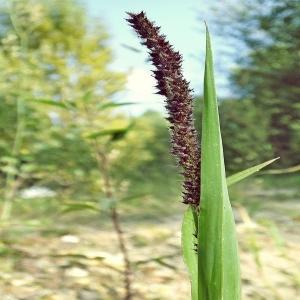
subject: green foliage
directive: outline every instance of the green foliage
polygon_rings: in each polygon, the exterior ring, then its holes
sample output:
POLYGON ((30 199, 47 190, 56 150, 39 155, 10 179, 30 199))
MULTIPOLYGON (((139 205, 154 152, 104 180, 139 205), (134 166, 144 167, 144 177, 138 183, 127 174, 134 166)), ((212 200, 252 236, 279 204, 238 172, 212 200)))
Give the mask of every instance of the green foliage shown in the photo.
POLYGON ((64 213, 68 213, 76 211, 91 210, 97 212, 99 212, 99 207, 96 206, 94 202, 68 202, 64 204, 64 207, 62 211, 64 213))
MULTIPOLYGON (((94 21, 91 28, 87 23, 87 17, 81 6, 74 1, 25 1, 20 0, 7 3, 2 2, 0 24, 0 68, 1 72, 0 91, 0 130, 2 138, 0 142, 1 170, 2 178, 1 182, 2 194, 5 199, 4 190, 14 191, 11 197, 17 197, 18 191, 30 186, 41 185, 54 189, 64 200, 89 201, 97 201, 103 197, 103 180, 94 151, 95 142, 100 150, 108 155, 110 170, 114 186, 118 191, 120 197, 141 194, 166 201, 179 198, 180 186, 175 164, 169 153, 169 138, 166 124, 161 115, 151 112, 135 118, 133 127, 131 128, 132 121, 115 110, 124 105, 130 105, 130 102, 114 102, 114 95, 123 88, 125 78, 124 74, 109 70, 109 65, 112 60, 111 50, 108 46, 108 36, 102 25, 94 21), (174 187, 166 193, 165 185, 174 187), (123 135, 128 126, 130 130, 123 135)), ((248 100, 237 101, 228 99, 220 102, 220 114, 224 144, 224 153, 228 172, 232 173, 268 159, 275 155, 269 138, 269 118, 263 116, 265 110, 260 109, 250 96, 248 100)), ((201 105, 196 105, 196 122, 201 124, 200 113, 201 105)), ((289 125, 296 129, 297 125, 294 121, 289 125)), ((136 200, 127 200, 134 204, 136 200)))
POLYGON ((0 69, 2 73, 0 83, 0 130, 2 138, 0 142, 1 197, 15 200, 19 199, 19 192, 31 186, 43 186, 53 190, 62 203, 84 203, 89 202, 100 203, 101 209, 109 206, 105 193, 103 173, 99 168, 99 154, 105 154, 111 178, 112 189, 118 199, 123 203, 136 203, 136 195, 143 195, 148 198, 149 207, 160 205, 156 198, 170 201, 180 196, 180 185, 175 164, 169 153, 169 136, 165 121, 159 113, 150 112, 130 120, 118 109, 133 102, 114 102, 114 96, 123 89, 126 75, 109 69, 112 58, 112 52, 108 45, 108 36, 102 25, 95 21, 92 28, 88 25, 85 11, 74 1, 23 1, 19 0, 10 2, 9 10, 4 3, 0 10, 0 26, 1 30, 0 49, 0 69), (174 186, 170 193, 165 190, 166 185, 174 186))
POLYGON ((166 122, 160 113, 149 111, 134 119, 134 127, 126 137, 120 144, 119 160, 115 162, 113 173, 113 178, 120 180, 128 179, 131 183, 128 192, 133 195, 144 194, 149 196, 154 199, 161 199, 162 201, 156 201, 156 205, 160 205, 161 209, 165 209, 174 202, 174 198, 179 198, 180 192, 180 179, 174 158, 170 154, 169 150, 170 144, 168 127, 166 122), (172 189, 165 189, 166 185, 172 187, 172 189))
POLYGON ((249 38, 246 42, 250 49, 249 61, 243 63, 240 70, 236 70, 233 78, 243 91, 252 98, 254 103, 262 110, 268 113, 268 123, 269 127, 268 140, 272 145, 274 150, 274 154, 280 156, 282 161, 282 166, 289 166, 300 163, 299 156, 297 156, 300 139, 300 128, 296 124, 300 117, 300 113, 299 98, 300 94, 299 81, 300 76, 299 51, 299 17, 300 9, 299 2, 291 0, 285 2, 277 3, 273 3, 267 15, 263 14, 259 11, 253 11, 251 15, 255 15, 254 19, 257 20, 258 28, 252 28, 262 32, 263 38, 259 39, 249 38))
POLYGON ((226 182, 227 180, 227 186, 233 185, 234 184, 248 177, 257 172, 263 168, 267 166, 275 161, 280 158, 277 158, 273 159, 255 166, 242 171, 230 176, 231 177, 227 177, 226 182))
POLYGON ((232 173, 245 168, 258 164, 262 161, 266 161, 275 156, 271 144, 267 141, 268 131, 267 120, 264 115, 263 111, 257 109, 250 100, 223 100, 220 104, 220 120, 222 128, 223 143, 224 149, 224 154, 228 172, 232 173))
MULTIPOLYGON (((260 145, 257 153, 262 155, 265 150, 270 155, 270 151, 266 149, 272 147, 273 156, 280 156, 279 167, 288 167, 300 164, 299 154, 300 132, 299 122, 300 116, 299 98, 300 94, 300 72, 300 59, 298 50, 300 46, 299 32, 300 28, 299 18, 300 10, 299 1, 295 0, 280 1, 268 0, 256 0, 252 1, 240 1, 239 5, 223 5, 218 14, 217 10, 213 10, 215 18, 212 22, 217 25, 216 34, 221 30, 223 38, 225 31, 227 40, 231 40, 233 45, 237 50, 235 54, 236 67, 232 71, 231 77, 236 94, 241 99, 247 99, 248 109, 243 112, 243 117, 239 117, 239 124, 243 118, 247 119, 251 113, 256 115, 256 122, 249 123, 251 127, 245 136, 258 137, 258 142, 252 143, 252 147, 256 148, 260 145), (224 8, 228 13, 224 15, 224 8)), ((242 143, 235 147, 238 153, 241 146, 245 148, 242 143)), ((227 148, 225 145, 225 157, 227 148)), ((261 159, 267 158, 261 155, 261 159)))
POLYGON ((105 129, 95 132, 91 133, 86 136, 89 139, 96 139, 99 137, 108 136, 110 137, 110 141, 116 141, 121 139, 125 137, 125 136, 131 129, 133 125, 132 123, 127 126, 123 128, 119 128, 105 129))
MULTIPOLYGON (((42 185, 57 191, 59 195, 67 200, 81 198, 98 199, 102 192, 101 176, 97 166, 97 158, 94 154, 94 144, 86 137, 97 131, 110 128, 121 128, 128 122, 122 116, 112 115, 112 109, 119 106, 110 99, 124 87, 125 75, 111 70, 109 66, 112 61, 112 53, 107 44, 108 36, 102 25, 96 22, 91 29, 88 24, 85 12, 76 1, 31 1, 15 0, 8 4, 2 3, 0 11, 0 69, 1 73, 0 90, 0 131, 3 138, 0 144, 0 156, 9 158, 1 161, 2 183, 2 194, 4 199, 17 197, 19 190, 31 186, 42 185)), ((120 139, 121 131, 108 138, 120 139)), ((106 144, 100 144, 102 151, 107 151, 106 144)))

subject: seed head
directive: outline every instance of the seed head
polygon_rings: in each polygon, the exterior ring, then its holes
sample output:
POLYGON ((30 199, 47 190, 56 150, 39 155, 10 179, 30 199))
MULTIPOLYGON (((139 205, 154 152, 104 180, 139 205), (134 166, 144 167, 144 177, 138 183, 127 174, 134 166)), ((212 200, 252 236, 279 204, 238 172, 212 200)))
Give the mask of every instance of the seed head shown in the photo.
POLYGON ((191 94, 192 90, 190 89, 189 84, 184 78, 182 72, 182 57, 169 43, 164 35, 160 34, 160 27, 155 26, 154 23, 149 21, 144 12, 136 14, 132 13, 128 13, 129 17, 127 20, 137 33, 142 40, 142 45, 145 45, 149 50, 150 59, 155 68, 153 72, 155 78, 157 82, 157 94, 164 96, 170 124, 170 128, 172 148, 172 152, 177 158, 179 164, 182 168, 182 174, 184 178, 183 189, 183 202, 195 206, 199 206, 200 196, 200 152, 197 134, 194 126, 193 113, 193 98, 191 94))

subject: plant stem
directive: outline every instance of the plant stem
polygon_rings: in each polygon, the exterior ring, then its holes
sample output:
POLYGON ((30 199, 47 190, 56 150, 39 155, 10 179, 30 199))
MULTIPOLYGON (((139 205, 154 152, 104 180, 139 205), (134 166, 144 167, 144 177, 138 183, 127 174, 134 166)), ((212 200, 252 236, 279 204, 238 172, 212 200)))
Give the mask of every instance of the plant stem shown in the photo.
MULTIPOLYGON (((124 300, 131 300, 133 295, 132 290, 132 271, 131 262, 129 257, 129 253, 126 241, 120 220, 120 215, 117 208, 117 206, 115 203, 111 209, 110 215, 116 235, 118 240, 119 248, 121 252, 123 257, 124 267, 123 276, 124 274, 124 287, 125 291, 124 300)), ((102 151, 96 138, 92 143, 92 144, 99 169, 103 177, 104 181, 105 196, 109 199, 113 200, 113 193, 111 180, 109 172, 109 164, 108 159, 106 155, 107 151, 102 151)), ((89 116, 87 109, 86 110, 86 111, 89 116)))
POLYGON ((119 245, 119 247, 123 255, 124 265, 125 265, 124 276, 124 281, 125 293, 124 300, 128 300, 132 299, 132 287, 131 289, 132 281, 132 277, 131 264, 128 251, 121 226, 119 215, 119 214, 116 207, 111 208, 111 217, 114 227, 115 231, 117 234, 119 245))
MULTIPOLYGON (((131 265, 129 257, 128 249, 125 238, 124 239, 124 234, 121 228, 120 216, 118 212, 116 204, 115 203, 111 209, 111 219, 118 239, 119 247, 123 257, 124 267, 124 285, 125 291, 124 300, 128 300, 132 299, 132 274, 131 265)), ((107 198, 112 199, 113 195, 109 173, 108 168, 108 161, 106 155, 100 151, 96 140, 95 142, 97 151, 97 155, 101 162, 101 168, 104 179, 105 191, 107 198)))
MULTIPOLYGON (((5 181, 4 200, 0 220, 2 221, 6 221, 10 218, 13 205, 13 200, 19 187, 21 180, 16 179, 16 175, 11 173, 7 173, 5 181)), ((22 137, 25 125, 24 114, 24 105, 23 101, 19 95, 16 100, 16 130, 14 138, 13 145, 11 153, 12 157, 18 159, 22 142, 22 137)), ((20 38, 20 48, 24 55, 22 59, 25 60, 25 55, 28 49, 28 39, 26 33, 19 28, 16 16, 15 15, 11 6, 8 7, 10 20, 15 32, 20 38)))
MULTIPOLYGON (((128 249, 122 228, 121 227, 120 216, 118 212, 116 204, 115 203, 111 209, 111 214, 110 214, 113 225, 118 239, 119 247, 123 257, 124 267, 124 285, 125 291, 124 300, 128 300, 132 299, 132 274, 131 263, 129 257, 128 249)), ((107 198, 112 199, 113 195, 109 173, 108 168, 108 161, 106 156, 103 152, 99 151, 99 149, 96 139, 94 143, 98 159, 102 163, 100 164, 102 173, 104 179, 105 193, 107 198)))
MULTIPOLYGON (((19 183, 15 175, 11 173, 7 173, 5 182, 4 201, 2 208, 1 219, 2 221, 6 221, 10 218, 12 207, 12 202, 17 190, 19 186, 19 183)), ((14 158, 18 158, 20 146, 22 141, 22 133, 24 129, 24 121, 22 117, 23 111, 23 104, 19 98, 17 100, 17 120, 16 131, 13 144, 12 155, 14 158)))

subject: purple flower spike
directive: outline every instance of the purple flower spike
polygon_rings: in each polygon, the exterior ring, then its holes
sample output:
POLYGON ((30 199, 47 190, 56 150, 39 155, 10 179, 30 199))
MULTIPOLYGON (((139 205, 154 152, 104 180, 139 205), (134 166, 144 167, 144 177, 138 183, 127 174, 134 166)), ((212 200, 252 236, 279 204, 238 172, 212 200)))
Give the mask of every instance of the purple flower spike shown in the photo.
POLYGON ((194 124, 193 115, 193 98, 191 94, 192 90, 189 88, 189 84, 184 78, 182 72, 182 56, 174 50, 167 40, 165 36, 159 33, 160 26, 158 27, 148 20, 144 12, 138 14, 128 13, 129 17, 127 20, 137 33, 142 40, 142 44, 148 48, 151 61, 156 68, 153 72, 157 83, 158 94, 165 96, 166 107, 168 112, 168 118, 170 125, 172 149, 172 153, 177 157, 179 165, 183 168, 182 176, 184 176, 183 190, 183 203, 190 204, 198 207, 200 199, 200 152, 198 139, 194 124))

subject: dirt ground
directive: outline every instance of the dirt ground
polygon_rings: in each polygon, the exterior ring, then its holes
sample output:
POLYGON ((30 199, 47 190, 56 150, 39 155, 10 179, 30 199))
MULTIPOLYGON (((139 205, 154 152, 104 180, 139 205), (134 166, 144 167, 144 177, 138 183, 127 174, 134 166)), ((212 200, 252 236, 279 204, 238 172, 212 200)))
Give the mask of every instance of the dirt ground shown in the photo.
MULTIPOLYGON (((40 231, 4 238, 0 248, 0 290, 1 300, 111 300, 122 299, 122 257, 117 247, 115 234, 109 226, 103 230, 90 226, 75 225, 67 230, 58 226, 55 234, 46 234, 40 231)), ((248 300, 278 299, 287 300, 300 299, 300 254, 299 202, 295 199, 288 203, 269 202, 251 218, 247 210, 242 206, 236 206, 235 210, 241 255, 243 290, 243 299, 248 300)), ((180 232, 181 214, 160 221, 125 222, 126 236, 130 249, 130 257, 134 264, 133 288, 135 295, 134 299, 161 300, 189 300, 189 284, 186 270, 180 255, 180 232)), ((16 230, 16 226, 6 230, 16 230)), ((2 237, 6 236, 3 230, 2 237)))

